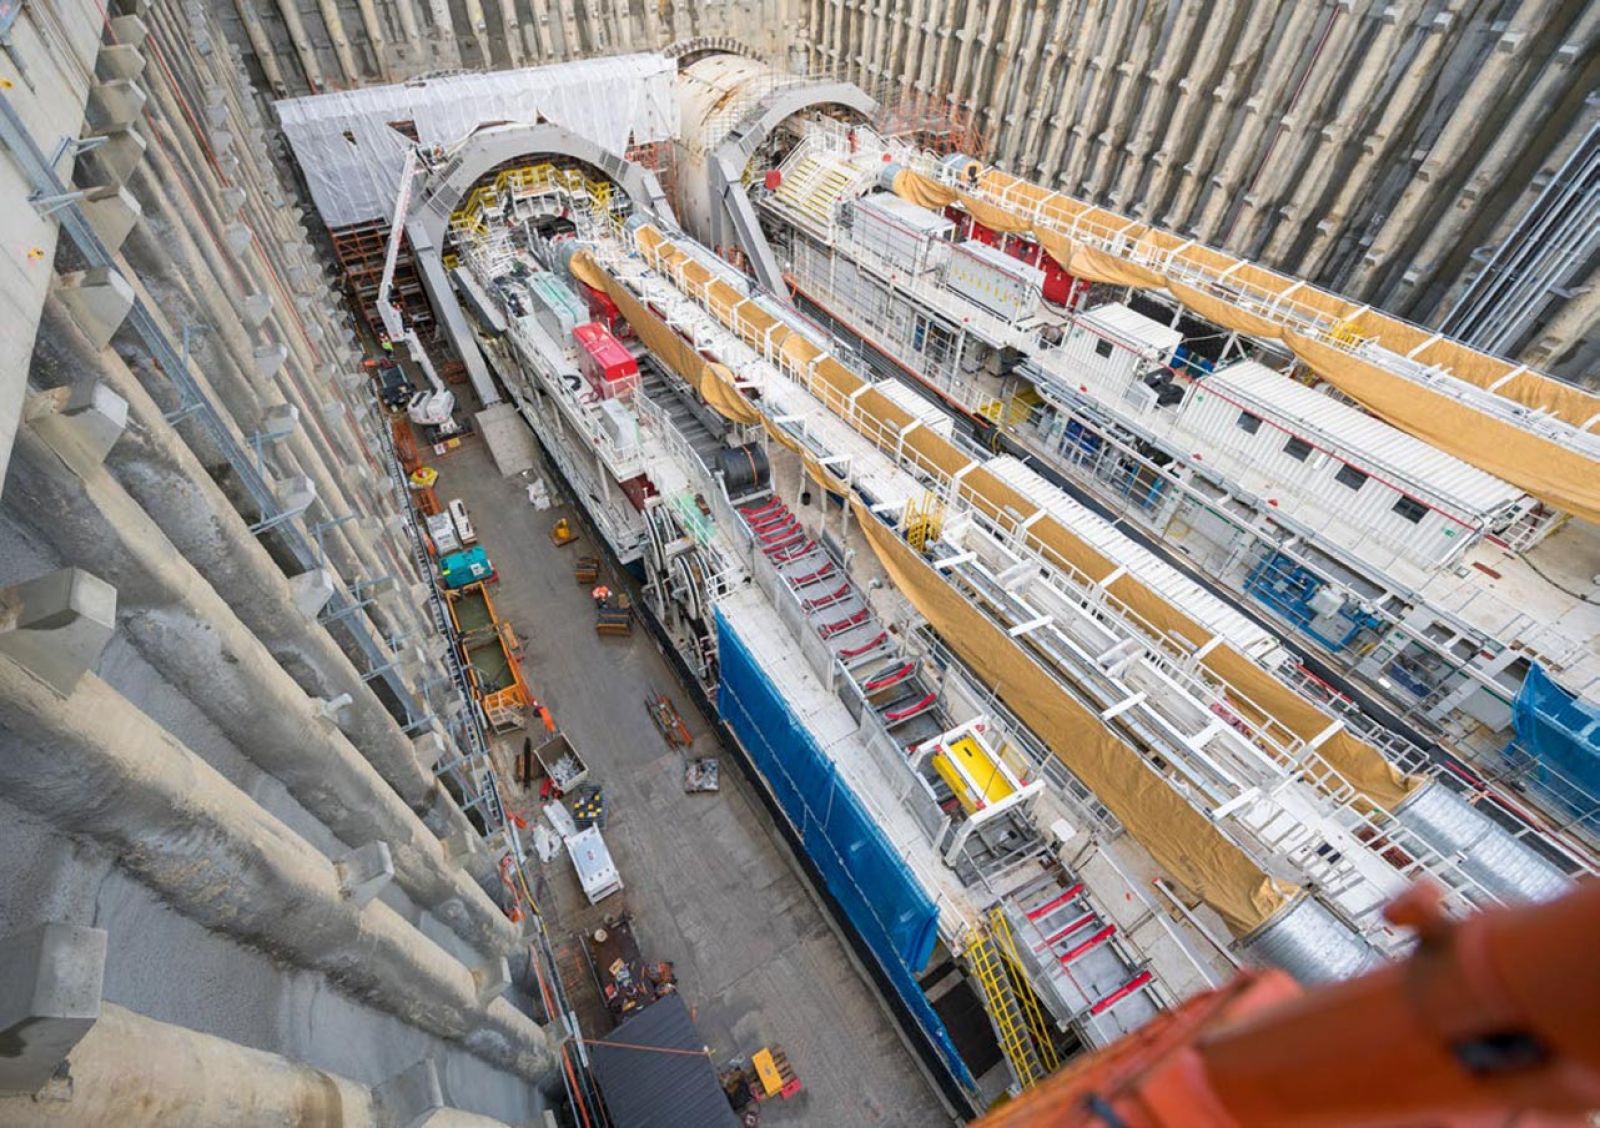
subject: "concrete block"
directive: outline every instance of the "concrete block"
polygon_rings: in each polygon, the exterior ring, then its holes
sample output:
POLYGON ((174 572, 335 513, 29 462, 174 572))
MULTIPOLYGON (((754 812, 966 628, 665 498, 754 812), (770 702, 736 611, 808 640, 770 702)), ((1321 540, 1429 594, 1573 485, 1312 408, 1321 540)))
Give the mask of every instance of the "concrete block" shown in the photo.
MULTIPOLYGON (((115 16, 109 22, 111 37, 116 44, 137 47, 141 45, 148 36, 148 26, 137 13, 115 16)), ((140 5, 141 12, 145 9, 140 5)))
POLYGON ((55 389, 29 398, 24 412, 28 425, 74 473, 83 476, 102 465, 107 454, 127 428, 128 403, 107 385, 99 381, 88 381, 71 388, 55 389))
POLYGON ((241 304, 241 318, 249 329, 256 329, 264 322, 271 311, 273 304, 270 295, 262 292, 255 292, 246 296, 241 304))
POLYGON ((82 569, 68 568, 0 589, 0 654, 5 654, 63 695, 69 694, 78 681, 98 660, 115 629, 116 588, 82 569))
POLYGON ((143 161, 147 145, 144 139, 135 129, 123 128, 103 133, 107 140, 83 156, 83 161, 90 177, 98 185, 119 185, 125 182, 131 174, 143 161))
POLYGON ((454 862, 459 862, 482 849, 482 840, 475 832, 460 831, 441 840, 447 857, 454 862))
POLYGON ((289 350, 283 341, 256 347, 253 352, 253 358, 256 376, 263 381, 270 380, 280 371, 286 360, 289 350))
POLYGON ((239 212, 247 201, 248 195, 244 188, 237 186, 232 186, 222 190, 221 199, 225 211, 229 214, 235 214, 239 212))
POLYGON ((313 618, 320 614, 337 589, 332 571, 326 568, 317 568, 292 576, 288 580, 296 607, 305 616, 313 618))
POLYGON ((96 77, 106 80, 136 79, 141 75, 146 65, 145 57, 137 45, 119 43, 103 47, 96 59, 95 68, 96 77))
POLYGON ((342 895, 357 906, 364 906, 393 881, 395 874, 390 848, 385 842, 372 842, 356 848, 334 862, 342 895))
POLYGON ((373 1089, 376 1128, 420 1128, 437 1112, 445 1108, 444 1092, 439 1072, 433 1060, 426 1058, 373 1089))
POLYGON ((106 932, 98 928, 51 922, 0 939, 0 1047, 0 1092, 33 1093, 48 1083, 74 1047, 99 1019, 107 940, 106 932))
POLYGON ((125 186, 117 184, 91 189, 79 203, 80 209, 96 234, 112 253, 116 253, 142 215, 142 205, 125 186))
POLYGON ((315 699, 320 716, 331 723, 342 728, 346 721, 353 698, 349 693, 344 693, 330 699, 322 698, 315 699))
POLYGON ((432 584, 427 582, 419 581, 409 586, 409 593, 410 599, 414 606, 420 610, 424 610, 430 607, 433 590, 432 584))
POLYGON ((296 475, 286 479, 276 490, 281 512, 293 514, 303 513, 316 499, 316 485, 308 476, 296 475))
POLYGON ((260 417, 257 436, 261 441, 276 442, 288 438, 300 427, 300 413, 298 407, 287 403, 278 403, 267 407, 260 417))
POLYGON ((253 239, 253 231, 245 224, 233 224, 224 228, 223 235, 224 243, 235 256, 242 255, 250 245, 253 239))
POLYGON ((494 999, 504 994, 511 984, 511 977, 508 959, 503 956, 489 958, 470 969, 474 980, 479 1004, 486 1006, 494 999))
POLYGON ((114 79, 91 85, 85 109, 85 120, 96 133, 128 128, 142 117, 147 99, 143 90, 132 79, 114 79))
POLYGON ((449 746, 441 730, 432 729, 412 738, 412 743, 418 762, 430 772, 435 771, 438 765, 447 762, 449 746))
POLYGON ((61 277, 59 294, 80 327, 96 349, 105 348, 128 314, 135 299, 132 287, 122 275, 109 267, 98 267, 61 277))

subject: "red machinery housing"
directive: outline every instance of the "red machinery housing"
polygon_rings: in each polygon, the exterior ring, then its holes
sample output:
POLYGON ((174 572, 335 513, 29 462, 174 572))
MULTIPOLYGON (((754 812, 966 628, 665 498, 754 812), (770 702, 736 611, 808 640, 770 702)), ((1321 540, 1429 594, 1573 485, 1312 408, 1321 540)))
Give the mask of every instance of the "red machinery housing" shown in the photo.
POLYGON ((615 302, 604 291, 580 282, 579 287, 593 321, 601 323, 613 336, 620 340, 630 339, 633 335, 632 328, 620 312, 615 302))
POLYGON ((1042 296, 1047 303, 1074 310, 1089 286, 1088 282, 1075 277, 1062 268, 1051 256, 1045 253, 1039 243, 1021 234, 1006 235, 1002 249, 1006 254, 1040 268, 1045 275, 1042 287, 1042 296))
POLYGON ((580 363, 581 371, 597 395, 603 399, 630 397, 639 384, 639 373, 636 360, 600 322, 590 322, 575 326, 573 335, 581 350, 580 363))

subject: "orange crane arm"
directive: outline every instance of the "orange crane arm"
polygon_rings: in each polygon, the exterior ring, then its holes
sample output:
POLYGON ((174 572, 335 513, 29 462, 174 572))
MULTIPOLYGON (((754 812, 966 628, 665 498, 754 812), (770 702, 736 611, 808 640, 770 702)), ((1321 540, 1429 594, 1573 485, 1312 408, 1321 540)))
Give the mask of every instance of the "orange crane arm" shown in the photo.
POLYGON ((1458 923, 1444 918, 1435 888, 1418 885, 1388 907, 1390 921, 1416 929, 1419 944, 1411 957, 1350 980, 1305 991, 1280 971, 1246 973, 1220 990, 1196 997, 1111 1046, 1068 1066, 1020 1099, 987 1115, 981 1128, 1257 1128, 1469 1128, 1593 1123, 1581 1115, 1600 1104, 1600 885, 1590 881, 1555 903, 1487 911, 1458 923))

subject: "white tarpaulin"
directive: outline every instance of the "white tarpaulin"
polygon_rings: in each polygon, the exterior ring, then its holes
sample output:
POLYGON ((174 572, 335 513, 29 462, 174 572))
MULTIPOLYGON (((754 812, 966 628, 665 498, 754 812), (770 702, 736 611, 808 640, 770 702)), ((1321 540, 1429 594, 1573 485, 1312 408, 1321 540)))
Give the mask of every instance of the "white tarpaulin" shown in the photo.
POLYGON ((674 89, 676 62, 656 54, 636 54, 492 73, 468 74, 277 101, 278 118, 302 168, 320 215, 330 228, 391 218, 408 139, 394 125, 407 122, 424 148, 439 146, 449 152, 473 131, 488 124, 552 122, 620 156, 632 145, 672 140, 677 135, 678 113, 674 89))

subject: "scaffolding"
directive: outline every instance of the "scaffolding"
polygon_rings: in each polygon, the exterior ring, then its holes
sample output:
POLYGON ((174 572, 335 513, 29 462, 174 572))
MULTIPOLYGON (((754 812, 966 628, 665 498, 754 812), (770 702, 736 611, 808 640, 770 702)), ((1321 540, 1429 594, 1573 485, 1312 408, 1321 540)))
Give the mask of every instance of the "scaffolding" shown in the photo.
POLYGON ((942 157, 955 152, 979 158, 986 150, 986 142, 976 123, 976 115, 940 91, 923 91, 904 84, 895 84, 875 94, 882 109, 875 127, 882 136, 942 157))
MULTIPOLYGON (((389 220, 377 220, 329 230, 333 251, 342 273, 342 280, 351 301, 370 331, 376 336, 384 331, 377 314, 378 298, 391 226, 389 220)), ((416 327, 432 324, 432 308, 420 280, 408 240, 402 235, 390 294, 401 301, 406 324, 416 327)))

